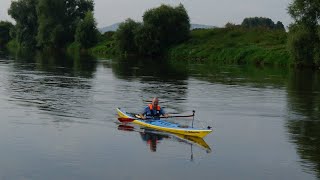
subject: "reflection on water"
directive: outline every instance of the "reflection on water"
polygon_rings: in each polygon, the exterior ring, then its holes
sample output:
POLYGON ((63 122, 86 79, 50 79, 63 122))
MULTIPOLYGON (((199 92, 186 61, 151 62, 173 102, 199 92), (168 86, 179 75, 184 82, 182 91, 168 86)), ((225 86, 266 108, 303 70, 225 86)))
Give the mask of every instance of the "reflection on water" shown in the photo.
MULTIPOLYGON (((96 60, 91 57, 70 57, 66 55, 30 53, 26 55, 17 54, 13 56, 0 55, 0 147, 0 178, 7 179, 145 179, 157 173, 159 168, 168 173, 152 179, 211 179, 314 179, 314 173, 320 178, 320 72, 283 70, 267 68, 260 69, 240 66, 219 66, 208 64, 154 62, 146 60, 96 60), (130 111, 135 112, 144 107, 153 96, 159 96, 161 105, 170 113, 190 113, 194 108, 197 112, 197 119, 209 121, 208 125, 214 125, 216 131, 204 140, 180 135, 165 134, 131 126, 115 125, 114 120, 116 107, 125 107, 130 111), (185 163, 186 159, 200 159, 198 155, 193 156, 197 151, 208 156, 199 163, 185 163), (142 165, 146 170, 146 175, 137 174, 142 165), (215 145, 214 153, 204 153, 212 151, 208 144, 215 145), (71 128, 56 128, 56 124, 71 128), (141 146, 141 142, 149 147, 141 146)), ((191 120, 179 119, 178 124, 189 124, 191 120)))
POLYGON ((290 80, 288 84, 288 98, 288 104, 289 116, 287 122, 287 127, 290 134, 291 141, 296 144, 298 153, 302 159, 302 163, 304 170, 310 172, 314 171, 318 173, 318 178, 320 178, 320 73, 309 70, 298 70, 292 72, 290 80))
MULTIPOLYGON (((243 67, 235 66, 219 66, 203 64, 192 64, 170 63, 170 69, 179 70, 180 75, 178 79, 172 78, 175 82, 174 86, 180 87, 184 84, 184 80, 193 77, 208 82, 234 86, 247 86, 257 88, 287 89, 287 98, 288 116, 286 125, 292 142, 297 145, 297 151, 302 160, 301 164, 305 171, 310 172, 317 172, 320 179, 320 73, 309 70, 297 70, 266 68, 260 69, 248 66, 243 67)), ((158 82, 152 78, 157 75, 159 79, 163 78, 166 84, 171 84, 170 75, 166 77, 162 74, 152 74, 152 72, 147 73, 143 71, 143 65, 139 64, 132 64, 127 66, 126 62, 122 64, 117 64, 117 68, 122 66, 122 70, 117 69, 115 72, 120 78, 134 78, 152 84, 150 89, 146 87, 142 89, 143 93, 147 94, 147 97, 152 96, 152 90, 158 82)), ((173 88, 173 93, 181 95, 182 100, 187 99, 188 84, 186 83, 184 88, 173 88)), ((161 87, 161 84, 158 89, 163 89, 160 93, 170 92, 170 87, 161 87)), ((158 137, 154 136, 150 142, 155 142, 159 141, 158 137)), ((149 148, 155 150, 155 143, 151 143, 149 148)), ((168 99, 173 99, 177 97, 168 97, 168 99)))
POLYGON ((128 59, 124 59, 118 60, 118 63, 113 64, 112 68, 114 73, 118 78, 128 80, 136 78, 141 80, 142 81, 153 81, 155 77, 156 78, 161 82, 166 82, 180 80, 185 80, 189 77, 188 76, 187 72, 183 71, 172 66, 167 62, 159 59, 160 60, 148 59, 142 59, 130 58, 128 59))
POLYGON ((35 52, 28 55, 27 59, 24 54, 22 55, 17 55, 15 62, 15 68, 18 70, 22 68, 22 70, 39 71, 46 72, 54 75, 63 76, 76 77, 89 78, 93 78, 97 66, 97 62, 95 58, 89 55, 83 56, 71 56, 61 53, 62 54, 51 53, 47 53, 35 52))
POLYGON ((141 139, 147 143, 149 145, 151 153, 152 152, 156 152, 157 150, 157 144, 162 140, 165 138, 169 138, 169 136, 165 135, 162 134, 162 135, 154 133, 142 131, 134 130, 136 129, 132 126, 123 124, 119 124, 121 125, 118 125, 118 130, 127 131, 132 131, 137 132, 141 135, 141 139))
POLYGON ((281 68, 283 69, 271 68, 267 67, 259 68, 251 66, 225 65, 210 64, 206 63, 201 63, 171 62, 170 64, 174 69, 178 69, 184 72, 190 76, 195 77, 198 79, 213 83, 219 83, 227 85, 246 85, 259 88, 267 88, 271 87, 276 88, 282 88, 285 84, 286 80, 288 79, 288 75, 289 69, 281 68))
MULTIPOLYGON (((177 69, 166 62, 158 60, 154 61, 149 59, 123 59, 116 62, 117 63, 112 63, 112 70, 115 76, 126 81, 129 81, 131 87, 133 81, 139 81, 140 83, 133 89, 130 90, 136 92, 138 97, 144 101, 141 102, 146 104, 150 101, 152 97, 158 96, 160 99, 160 105, 165 108, 167 112, 182 112, 186 107, 182 103, 187 99, 188 81, 187 83, 188 77, 187 72, 182 72, 177 69)), ((127 84, 120 84, 117 88, 122 94, 122 90, 126 91, 127 84)))
MULTIPOLYGON (((149 147, 151 152, 155 152, 157 151, 157 147, 161 141, 166 141, 164 140, 173 141, 179 143, 183 143, 192 147, 192 145, 196 145, 200 147, 206 151, 207 153, 211 153, 211 149, 209 145, 201 138, 170 133, 166 133, 153 130, 152 129, 135 127, 127 124, 121 124, 119 125, 118 126, 118 130, 126 131, 131 132, 136 132, 140 134, 141 138, 149 147)), ((193 155, 191 150, 191 156, 193 160, 193 155)))
POLYGON ((23 106, 33 106, 39 108, 44 113, 52 114, 55 119, 54 121, 71 121, 75 120, 74 118, 80 118, 88 119, 89 117, 85 108, 87 106, 93 103, 93 102, 89 95, 92 87, 92 80, 97 64, 93 58, 88 56, 84 57, 69 57, 64 54, 49 54, 36 52, 38 53, 32 54, 31 52, 27 58, 21 58, 18 56, 13 65, 12 71, 7 78, 8 82, 5 84, 8 91, 9 100, 23 106))

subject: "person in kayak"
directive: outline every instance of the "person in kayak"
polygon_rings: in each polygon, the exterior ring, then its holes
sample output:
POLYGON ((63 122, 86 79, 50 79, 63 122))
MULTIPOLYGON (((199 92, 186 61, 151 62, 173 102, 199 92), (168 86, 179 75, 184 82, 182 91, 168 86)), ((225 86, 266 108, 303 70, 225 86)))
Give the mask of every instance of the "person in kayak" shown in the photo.
POLYGON ((169 117, 169 114, 165 113, 165 111, 158 105, 159 101, 159 100, 156 96, 154 99, 153 97, 152 103, 148 105, 148 106, 144 108, 144 111, 140 114, 140 118, 143 119, 160 119, 160 117, 165 117, 165 118, 169 117))

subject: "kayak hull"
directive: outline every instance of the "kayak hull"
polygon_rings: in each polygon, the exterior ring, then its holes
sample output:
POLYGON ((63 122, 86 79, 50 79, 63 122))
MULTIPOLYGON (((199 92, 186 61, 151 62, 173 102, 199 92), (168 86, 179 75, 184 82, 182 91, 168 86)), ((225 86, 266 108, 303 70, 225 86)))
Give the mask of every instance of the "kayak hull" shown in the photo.
POLYGON ((135 117, 131 114, 126 112, 120 108, 117 108, 117 113, 120 118, 127 118, 136 119, 132 121, 132 123, 145 127, 157 130, 173 133, 203 138, 204 137, 210 133, 213 131, 210 129, 201 129, 188 127, 188 128, 183 127, 179 127, 179 125, 162 120, 141 120, 135 117))

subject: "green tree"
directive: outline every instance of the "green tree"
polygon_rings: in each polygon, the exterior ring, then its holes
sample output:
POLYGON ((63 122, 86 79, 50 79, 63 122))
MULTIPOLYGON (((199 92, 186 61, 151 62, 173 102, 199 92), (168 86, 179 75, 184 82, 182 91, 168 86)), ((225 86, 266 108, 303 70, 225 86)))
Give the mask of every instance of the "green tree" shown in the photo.
POLYGON ((16 25, 15 29, 16 39, 20 47, 34 48, 36 45, 36 38, 38 27, 38 19, 37 15, 36 8, 38 1, 39 0, 19 0, 17 1, 12 1, 11 5, 8 11, 8 14, 16 21, 16 25))
POLYGON ((319 66, 320 57, 319 52, 320 43, 319 34, 320 8, 320 0, 295 0, 288 6, 288 11, 291 16, 295 21, 289 28, 289 37, 290 41, 288 41, 288 46, 292 56, 295 63, 304 65, 310 65, 316 62, 319 66))
POLYGON ((76 30, 75 39, 81 46, 81 47, 86 48, 92 47, 93 45, 97 43, 98 39, 98 33, 99 33, 96 27, 96 23, 94 17, 93 18, 93 13, 89 11, 89 12, 86 13, 85 18, 81 21, 80 21, 76 30))
POLYGON ((183 5, 181 3, 178 7, 174 7, 167 5, 162 5, 157 8, 151 9, 145 12, 143 16, 143 24, 149 26, 149 28, 153 28, 155 32, 155 36, 154 39, 159 46, 158 48, 162 54, 169 46, 180 43, 188 39, 190 31, 190 20, 188 15, 183 5))
POLYGON ((12 23, 5 21, 0 21, 0 47, 2 47, 6 45, 10 40, 11 39, 10 34, 10 33, 14 27, 12 23))
POLYGON ((106 32, 102 34, 101 33, 100 40, 101 41, 110 41, 114 40, 114 37, 115 31, 108 31, 106 32))
POLYGON ((309 29, 302 25, 291 25, 290 28, 290 34, 288 40, 288 46, 290 54, 292 58, 295 62, 295 64, 300 65, 309 66, 313 65, 313 60, 314 52, 313 52, 315 40, 314 38, 314 34, 308 30, 309 29))
POLYGON ((282 22, 278 21, 275 25, 275 29, 282 30, 286 31, 285 30, 285 28, 282 22))
POLYGON ((282 22, 278 21, 276 25, 270 18, 260 17, 251 17, 249 18, 245 18, 242 23, 241 26, 245 27, 246 28, 256 28, 258 27, 270 29, 285 30, 284 25, 283 26, 282 22))
POLYGON ((289 5, 288 10, 288 11, 291 16, 295 21, 296 23, 300 23, 304 25, 309 29, 312 30, 316 30, 320 16, 319 11, 320 13, 320 1, 318 0, 295 0, 289 5))
POLYGON ((85 18, 85 14, 89 11, 93 11, 93 0, 39 0, 37 8, 37 12, 39 19, 39 25, 38 29, 37 40, 38 46, 43 48, 46 47, 57 49, 63 48, 69 43, 74 41, 75 34, 78 23, 85 18))
POLYGON ((131 19, 127 19, 126 21, 120 24, 118 29, 115 33, 114 38, 115 36, 116 46, 118 50, 121 54, 125 54, 130 53, 128 54, 133 54, 137 53, 138 49, 137 45, 133 42, 135 42, 135 36, 137 28, 142 25, 139 23, 138 23, 131 19))
POLYGON ((143 23, 137 23, 130 19, 126 20, 124 23, 120 24, 119 28, 115 34, 115 43, 116 41, 118 51, 122 53, 137 54, 144 56, 158 56, 163 54, 170 46, 183 42, 189 38, 190 28, 190 22, 189 17, 185 9, 181 3, 178 7, 174 7, 167 5, 161 5, 160 7, 151 9, 145 12, 143 16, 143 23))
POLYGON ((139 26, 135 31, 135 37, 134 41, 137 47, 139 55, 148 56, 155 56, 160 55, 161 49, 160 50, 161 45, 160 44, 160 40, 157 35, 156 29, 151 25, 147 24, 142 25, 144 26, 139 26))
POLYGON ((237 25, 233 23, 229 22, 225 24, 225 28, 233 28, 237 27, 237 25))
POLYGON ((79 21, 81 21, 84 19, 87 12, 93 12, 94 10, 94 4, 93 0, 67 0, 66 3, 66 10, 65 23, 67 28, 67 32, 64 32, 68 34, 68 42, 72 42, 74 41, 74 37, 79 21))
POLYGON ((66 9, 64 0, 39 0, 39 3, 37 7, 37 11, 39 19, 39 25, 38 29, 37 40, 38 46, 43 48, 46 47, 54 48, 58 48, 65 45, 66 43, 67 36, 64 32, 67 30, 63 29, 67 26, 64 26, 65 14, 65 9, 66 9))

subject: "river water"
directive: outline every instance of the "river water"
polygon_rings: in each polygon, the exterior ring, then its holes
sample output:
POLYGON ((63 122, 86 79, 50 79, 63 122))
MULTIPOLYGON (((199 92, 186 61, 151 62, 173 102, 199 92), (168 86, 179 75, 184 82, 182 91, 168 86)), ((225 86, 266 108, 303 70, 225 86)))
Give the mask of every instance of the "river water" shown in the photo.
MULTIPOLYGON (((0 62, 0 180, 27 180, 114 179, 209 179, 305 179, 320 179, 320 73, 306 70, 289 70, 233 66, 221 67, 213 65, 175 63, 176 64, 152 63, 147 60, 113 60, 84 57, 73 59, 63 56, 42 55, 19 57, 2 55, 0 62), (158 96, 162 107, 169 113, 192 114, 192 109, 196 111, 194 125, 198 127, 212 126, 214 131, 202 140, 191 140, 169 134, 150 131, 130 124, 124 125, 117 122, 116 108, 121 107, 130 112, 139 112, 154 96, 158 96)), ((184 125, 190 125, 192 118, 169 119, 184 125)))

